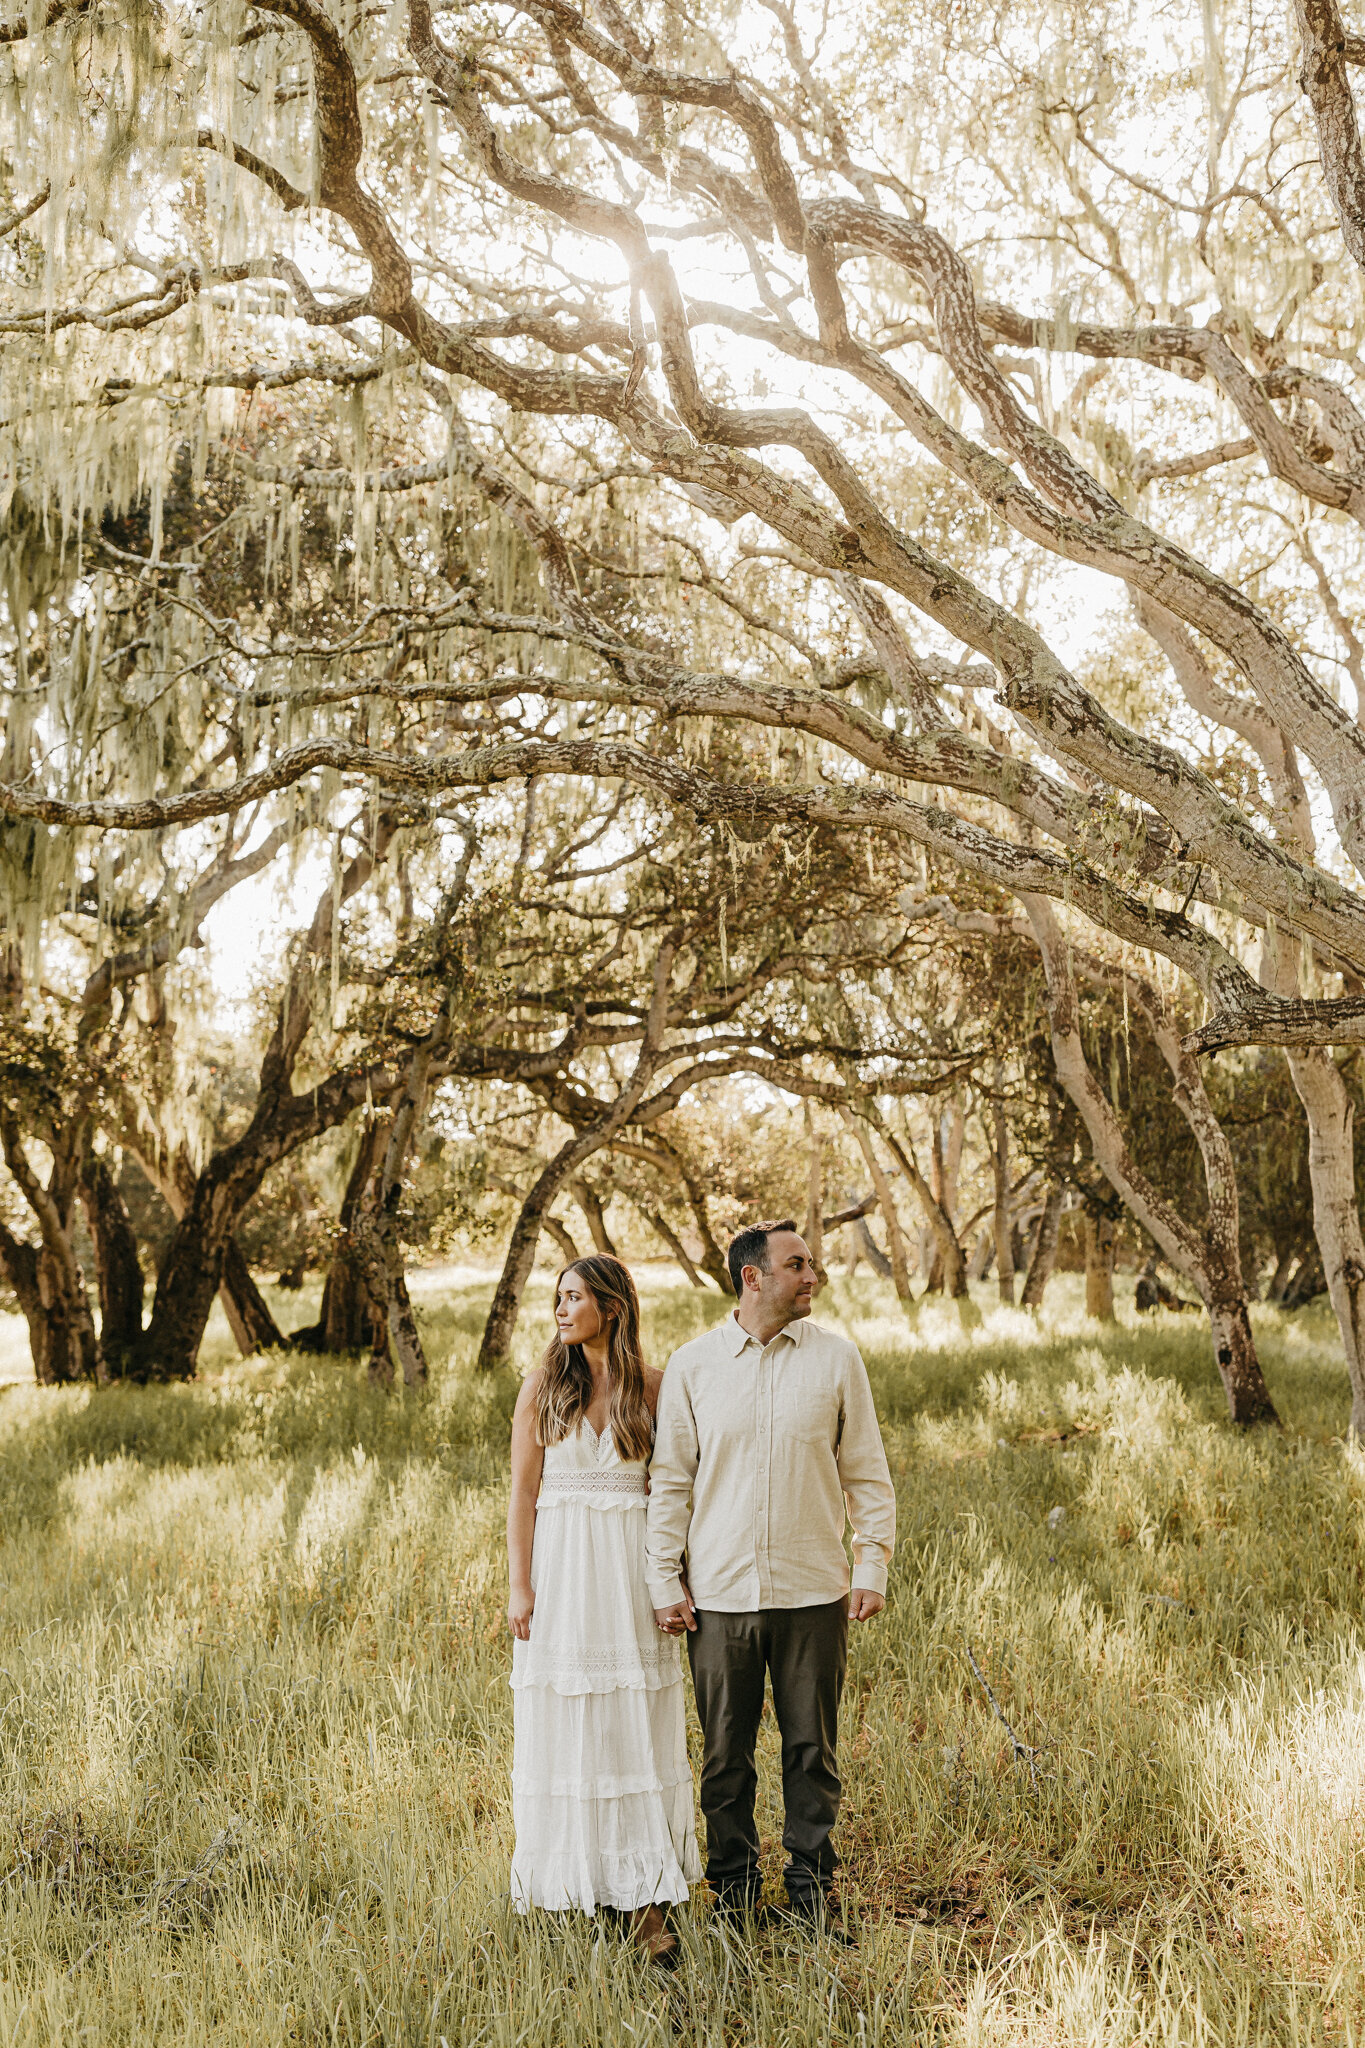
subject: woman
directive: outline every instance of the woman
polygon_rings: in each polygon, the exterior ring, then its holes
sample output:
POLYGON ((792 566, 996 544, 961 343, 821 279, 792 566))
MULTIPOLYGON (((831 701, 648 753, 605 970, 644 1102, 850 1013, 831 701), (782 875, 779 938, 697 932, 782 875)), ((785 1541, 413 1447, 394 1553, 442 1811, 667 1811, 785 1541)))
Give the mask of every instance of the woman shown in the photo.
POLYGON ((628 1915, 633 1938, 657 1964, 671 1967, 678 1945, 664 1923, 664 1905, 684 1900, 699 1873, 678 1644, 657 1630, 644 1576, 647 1469, 661 1375, 642 1360, 637 1293, 627 1267, 611 1256, 590 1256, 563 1269, 556 1286, 556 1338, 520 1393, 513 1422, 511 1499, 508 1520, 515 1740, 513 1798, 516 1838, 511 1883, 516 1908, 610 1910, 628 1915))

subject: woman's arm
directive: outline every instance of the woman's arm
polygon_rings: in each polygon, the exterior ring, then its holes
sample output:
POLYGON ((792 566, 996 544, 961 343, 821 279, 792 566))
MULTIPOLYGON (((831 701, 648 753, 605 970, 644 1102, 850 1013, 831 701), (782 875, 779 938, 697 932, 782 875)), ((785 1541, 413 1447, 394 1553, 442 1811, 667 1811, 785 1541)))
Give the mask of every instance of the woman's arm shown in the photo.
POLYGON ((528 1641, 534 1605, 534 1594, 531 1583, 531 1562, 537 1503, 544 1453, 535 1436, 534 1406, 539 1377, 537 1372, 524 1382, 514 1410, 511 1452, 512 1481, 507 1524, 509 1587, 508 1617, 513 1637, 528 1641))

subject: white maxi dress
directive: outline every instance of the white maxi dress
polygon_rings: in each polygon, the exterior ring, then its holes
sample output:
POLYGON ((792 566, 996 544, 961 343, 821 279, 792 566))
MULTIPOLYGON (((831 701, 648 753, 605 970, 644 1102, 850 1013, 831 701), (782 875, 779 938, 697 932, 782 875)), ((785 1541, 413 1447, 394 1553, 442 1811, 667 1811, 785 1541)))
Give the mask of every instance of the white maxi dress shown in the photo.
POLYGON ((656 1627, 645 1580, 646 1465, 620 1460, 609 1425, 599 1437, 584 1418, 571 1436, 545 1450, 530 1567, 535 1603, 528 1641, 513 1644, 514 1754, 512 1787, 516 1839, 510 1878, 515 1908, 634 1910, 652 1903, 681 1902, 700 1876, 678 1644, 656 1627))

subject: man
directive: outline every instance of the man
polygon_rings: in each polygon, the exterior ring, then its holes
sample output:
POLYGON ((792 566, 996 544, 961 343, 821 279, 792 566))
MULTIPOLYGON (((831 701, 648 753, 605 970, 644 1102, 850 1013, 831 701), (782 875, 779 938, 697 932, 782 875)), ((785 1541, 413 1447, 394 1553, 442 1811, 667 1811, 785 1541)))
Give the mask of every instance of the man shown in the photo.
POLYGON ((823 1924, 836 1857, 830 1839, 841 1797, 836 1755, 838 1707, 845 1673, 848 1623, 868 1620, 882 1610, 895 1532, 895 1500, 865 1368, 855 1344, 807 1320, 818 1278, 808 1248, 791 1220, 746 1229, 729 1246, 728 1265, 739 1303, 727 1321, 673 1353, 662 1380, 648 1514, 647 1575, 657 1623, 670 1634, 686 1632, 704 1745, 700 1797, 708 1835, 707 1875, 723 1911, 738 1915, 756 1906, 760 1884, 759 1844, 754 1822, 756 1738, 768 1672, 782 1744, 787 1894, 793 1913, 823 1924), (851 1577, 844 1547, 845 1501, 853 1529, 854 1568, 851 1577))

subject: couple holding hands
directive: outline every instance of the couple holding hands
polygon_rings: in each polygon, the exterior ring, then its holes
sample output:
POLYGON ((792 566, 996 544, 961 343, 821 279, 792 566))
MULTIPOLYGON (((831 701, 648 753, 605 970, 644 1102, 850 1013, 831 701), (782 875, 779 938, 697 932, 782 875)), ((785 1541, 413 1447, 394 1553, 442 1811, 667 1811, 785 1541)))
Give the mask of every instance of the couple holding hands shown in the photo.
POLYGON ((841 1797, 835 1746, 849 1625, 881 1611, 895 1532, 895 1499, 864 1364, 852 1342, 808 1320, 818 1275, 794 1222, 784 1220, 742 1231, 727 1253, 738 1305, 719 1326, 679 1348, 661 1374, 642 1358, 637 1295, 627 1267, 605 1255, 566 1266, 556 1286, 556 1336, 520 1393, 514 1419, 508 1536, 515 1729, 513 1899, 518 1909, 609 1911, 626 1918, 633 1939, 662 1968, 678 1956, 664 1913, 699 1876, 678 1639, 686 1638, 703 1741, 700 1799, 707 1830, 707 1876, 720 1911, 741 1924, 759 1908, 755 1746, 768 1676, 782 1743, 787 1898, 796 1923, 823 1927, 836 1858, 830 1839, 841 1797), (845 1503, 853 1532, 852 1582, 844 1546, 845 1503))

